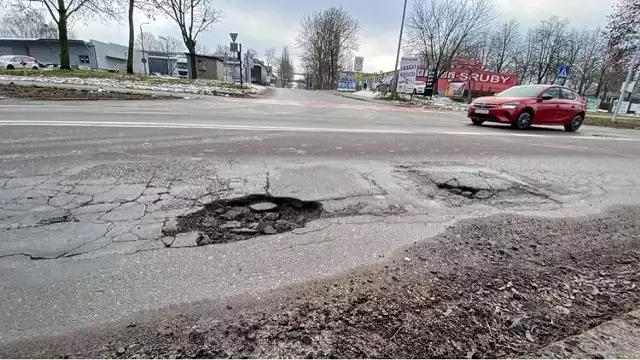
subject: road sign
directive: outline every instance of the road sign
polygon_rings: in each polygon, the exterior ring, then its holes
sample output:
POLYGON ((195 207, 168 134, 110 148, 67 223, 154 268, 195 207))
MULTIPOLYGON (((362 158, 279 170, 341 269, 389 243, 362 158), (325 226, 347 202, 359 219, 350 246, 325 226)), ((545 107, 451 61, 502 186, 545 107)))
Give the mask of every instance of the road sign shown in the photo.
POLYGON ((146 58, 142 58, 141 61, 143 64, 147 63, 147 59, 146 58))
POLYGON ((559 69, 557 77, 559 78, 566 79, 568 76, 570 72, 570 66, 568 65, 564 65, 559 68, 559 69))
POLYGON ((354 71, 358 72, 362 72, 363 70, 363 62, 364 58, 362 57, 355 57, 354 64, 354 71))
POLYGON ((230 51, 233 52, 238 52, 238 44, 234 42, 231 42, 230 45, 230 51))
POLYGON ((229 34, 232 41, 233 42, 235 43, 238 36, 238 33, 231 33, 229 34))

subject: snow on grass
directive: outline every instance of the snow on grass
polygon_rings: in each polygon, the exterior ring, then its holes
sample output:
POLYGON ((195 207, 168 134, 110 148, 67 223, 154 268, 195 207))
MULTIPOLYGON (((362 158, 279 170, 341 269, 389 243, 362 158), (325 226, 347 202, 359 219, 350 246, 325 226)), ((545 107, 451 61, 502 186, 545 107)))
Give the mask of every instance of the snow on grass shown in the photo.
POLYGON ((375 98, 381 93, 365 90, 363 90, 352 93, 352 95, 361 97, 366 98, 375 98))
POLYGON ((32 76, 0 75, 0 80, 9 81, 17 81, 39 83, 80 85, 93 86, 101 88, 123 88, 137 90, 146 90, 164 92, 184 93, 204 95, 255 95, 263 93, 266 87, 253 84, 248 84, 243 87, 237 84, 230 83, 214 80, 196 79, 198 80, 155 77, 127 77, 123 76, 103 77, 47 76, 38 75, 32 76))

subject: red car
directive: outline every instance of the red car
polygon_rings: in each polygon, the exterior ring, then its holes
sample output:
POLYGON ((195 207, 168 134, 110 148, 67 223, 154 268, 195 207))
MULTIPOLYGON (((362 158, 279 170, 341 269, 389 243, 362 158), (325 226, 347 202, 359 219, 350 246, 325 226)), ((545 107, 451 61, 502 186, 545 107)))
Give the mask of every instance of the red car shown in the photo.
POLYGON ((586 102, 573 91, 565 87, 554 85, 524 85, 512 87, 491 97, 481 97, 474 100, 468 108, 468 116, 475 125, 480 125, 486 121, 509 124, 514 128, 522 130, 532 125, 563 125, 566 131, 576 132, 582 124, 586 111, 586 102))

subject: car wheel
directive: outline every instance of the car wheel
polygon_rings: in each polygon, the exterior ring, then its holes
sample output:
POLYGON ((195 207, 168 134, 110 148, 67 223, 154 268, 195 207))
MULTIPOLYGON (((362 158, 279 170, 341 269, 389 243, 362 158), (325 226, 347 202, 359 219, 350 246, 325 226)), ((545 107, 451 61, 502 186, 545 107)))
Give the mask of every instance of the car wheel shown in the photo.
POLYGON ((581 114, 577 114, 572 120, 570 124, 564 126, 565 130, 570 132, 574 132, 578 130, 582 124, 583 120, 583 118, 581 114))
POLYGON ((518 116, 515 121, 512 122, 511 125, 514 129, 523 130, 529 127, 532 123, 533 119, 532 114, 528 111, 522 111, 518 116))
POLYGON ((472 118, 471 120, 474 125, 479 126, 483 124, 484 122, 485 121, 477 118, 472 118))
POLYGON ((8 66, 7 64, 7 70, 13 70, 15 69, 13 65, 9 64, 8 66))

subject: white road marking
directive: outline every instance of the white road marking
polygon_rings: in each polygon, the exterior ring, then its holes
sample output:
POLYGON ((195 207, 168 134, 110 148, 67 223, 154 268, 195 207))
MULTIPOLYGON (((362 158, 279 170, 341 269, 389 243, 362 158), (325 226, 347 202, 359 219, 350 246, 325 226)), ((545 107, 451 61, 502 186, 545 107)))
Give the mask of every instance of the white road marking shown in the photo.
POLYGON ((309 132, 357 133, 392 134, 438 134, 464 136, 511 137, 545 138, 552 139, 571 139, 601 141, 624 141, 639 142, 640 139, 584 136, 576 135, 560 135, 530 134, 514 132, 490 132, 442 131, 437 128, 425 129, 382 129, 360 128, 335 128, 311 127, 274 126, 193 123, 146 122, 116 121, 62 121, 54 120, 50 121, 44 120, 0 120, 0 126, 49 126, 78 127, 110 127, 133 128, 160 128, 193 129, 229 130, 250 131, 276 131, 309 132))

